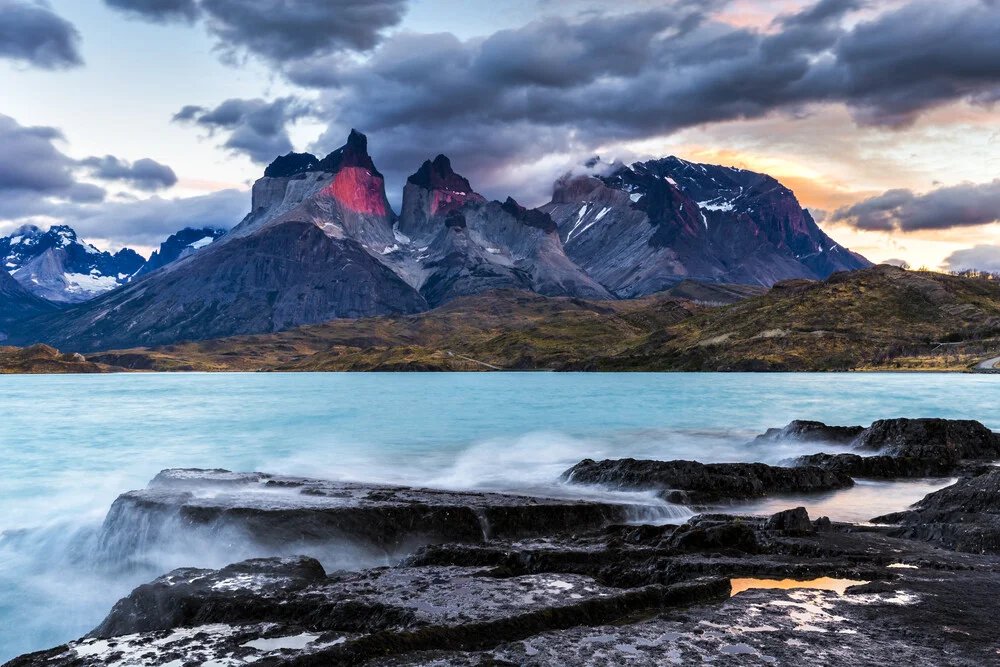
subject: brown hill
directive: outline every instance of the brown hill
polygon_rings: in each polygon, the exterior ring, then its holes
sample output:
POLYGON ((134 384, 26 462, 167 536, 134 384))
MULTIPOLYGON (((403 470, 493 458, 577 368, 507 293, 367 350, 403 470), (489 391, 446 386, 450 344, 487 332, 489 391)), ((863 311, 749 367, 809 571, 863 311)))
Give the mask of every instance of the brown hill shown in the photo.
MULTIPOLYGON (((441 370, 775 371, 872 370, 966 370, 987 357, 1000 356, 1000 284, 992 279, 907 271, 886 265, 854 272, 835 274, 825 281, 796 280, 779 283, 767 293, 731 305, 712 307, 664 293, 630 301, 592 301, 570 298, 552 298, 517 290, 500 290, 458 299, 427 313, 327 322, 268 335, 237 337, 91 355, 91 360, 117 367, 148 370, 269 370, 292 371, 441 370)), ((741 287, 681 285, 678 291, 703 301, 739 298, 741 287)))
POLYGON ((992 279, 910 271, 884 265, 853 272, 836 273, 825 281, 796 280, 779 283, 765 295, 730 306, 714 309, 667 329, 653 332, 627 351, 599 361, 595 367, 605 370, 662 370, 721 371, 750 370, 803 371, 869 369, 965 369, 998 349, 1000 330, 1000 284, 992 279))

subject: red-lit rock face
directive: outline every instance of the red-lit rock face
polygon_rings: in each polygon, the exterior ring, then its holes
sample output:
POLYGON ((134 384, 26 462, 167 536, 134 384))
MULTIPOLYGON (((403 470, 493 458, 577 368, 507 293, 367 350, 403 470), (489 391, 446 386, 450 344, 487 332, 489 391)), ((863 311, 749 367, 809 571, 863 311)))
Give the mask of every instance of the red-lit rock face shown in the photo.
POLYGON ((481 196, 473 192, 459 192, 444 190, 433 190, 430 194, 430 213, 432 216, 437 215, 445 215, 451 211, 460 209, 467 201, 485 201, 481 196))
POLYGON ((357 167, 344 167, 336 176, 333 182, 321 191, 320 196, 333 198, 342 206, 351 211, 364 214, 386 216, 386 201, 384 191, 384 182, 382 178, 375 176, 365 169, 357 167))

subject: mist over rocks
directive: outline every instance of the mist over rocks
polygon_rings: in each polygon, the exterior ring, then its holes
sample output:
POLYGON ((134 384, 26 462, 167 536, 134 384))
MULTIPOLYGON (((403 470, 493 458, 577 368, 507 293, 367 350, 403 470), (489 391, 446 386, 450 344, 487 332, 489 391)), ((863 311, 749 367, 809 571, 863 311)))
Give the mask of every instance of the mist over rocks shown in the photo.
POLYGON ((659 496, 671 502, 703 504, 764 497, 768 495, 812 493, 848 488, 855 483, 845 474, 816 467, 778 467, 760 463, 727 463, 705 464, 694 461, 643 461, 631 459, 597 461, 586 459, 564 473, 562 479, 569 483, 594 485, 617 490, 656 491, 659 496))
POLYGON ((798 457, 791 462, 800 466, 816 466, 856 477, 882 479, 946 476, 973 469, 983 463, 1000 459, 1000 435, 991 431, 979 422, 970 420, 924 419, 902 419, 878 420, 868 427, 855 426, 851 427, 829 426, 819 422, 794 421, 782 429, 771 429, 753 441, 750 446, 765 446, 789 441, 831 444, 851 451, 836 453, 820 453, 798 457))
POLYGON ((234 473, 223 470, 171 470, 162 472, 143 490, 125 493, 115 501, 105 521, 101 538, 102 548, 113 559, 129 559, 160 548, 180 538, 205 544, 228 538, 242 544, 247 557, 266 554, 289 555, 320 552, 345 543, 363 562, 383 562, 406 555, 415 545, 444 542, 479 542, 491 537, 517 538, 595 529, 611 523, 668 515, 662 509, 622 501, 618 503, 397 487, 329 481, 255 473, 234 473))
MULTIPOLYGON (((999 557, 948 550, 902 534, 911 527, 854 525, 812 518, 802 506, 767 516, 700 514, 672 523, 636 515, 626 524, 609 514, 600 519, 537 521, 565 501, 534 497, 408 489, 215 470, 174 469, 160 472, 145 491, 126 494, 121 499, 154 507, 179 501, 186 509, 176 530, 204 520, 258 525, 269 533, 280 529, 278 522, 293 524, 270 551, 309 531, 295 512, 326 514, 332 509, 355 512, 383 531, 399 506, 416 513, 447 509, 442 521, 464 523, 463 507, 482 511, 479 535, 453 541, 422 538, 408 546, 409 555, 388 566, 329 572, 315 557, 290 555, 242 560, 217 569, 186 567, 170 571, 124 597, 88 636, 63 646, 14 659, 6 667, 108 667, 122 663, 159 667, 190 661, 275 665, 475 665, 503 659, 528 664, 659 664, 667 657, 689 663, 734 654, 758 661, 808 665, 856 665, 858 660, 901 658, 926 664, 986 665, 996 652, 988 629, 1000 608, 999 557), (541 511, 525 523, 495 528, 528 507, 541 511), (941 632, 941 617, 962 632, 941 632)), ((969 493, 961 484, 927 497, 921 511, 938 507, 967 512, 993 512, 982 492, 994 490, 996 472, 977 476, 969 493)), ((234 532, 216 534, 235 559, 234 532)), ((125 529, 147 531, 156 524, 147 516, 125 529)), ((406 530, 424 533, 427 526, 406 520, 406 530)))
POLYGON ((300 667, 304 665, 472 665, 510 659, 526 664, 564 664, 567 654, 586 666, 625 661, 655 666, 667 656, 685 663, 734 654, 758 661, 823 666, 902 656, 927 664, 986 665, 996 654, 989 630, 1000 607, 999 470, 985 461, 999 457, 994 434, 976 421, 879 420, 870 427, 829 427, 819 422, 797 421, 750 444, 767 448, 789 440, 866 447, 864 460, 883 458, 900 461, 944 451, 985 458, 954 485, 931 494, 912 508, 856 525, 813 516, 801 505, 763 516, 725 513, 731 502, 777 494, 800 497, 850 487, 854 480, 843 472, 815 466, 779 467, 756 463, 703 464, 691 461, 582 461, 561 476, 565 487, 553 496, 424 489, 213 469, 164 469, 142 490, 122 494, 110 509, 98 540, 105 566, 130 567, 160 552, 201 554, 214 548, 229 566, 176 568, 131 591, 86 638, 13 660, 5 667, 110 667, 123 661, 144 667, 167 667, 179 660, 300 667), (601 495, 574 495, 580 484, 602 485, 601 495), (697 503, 709 511, 698 515, 670 503, 697 503), (959 632, 941 631, 941 617, 959 632))

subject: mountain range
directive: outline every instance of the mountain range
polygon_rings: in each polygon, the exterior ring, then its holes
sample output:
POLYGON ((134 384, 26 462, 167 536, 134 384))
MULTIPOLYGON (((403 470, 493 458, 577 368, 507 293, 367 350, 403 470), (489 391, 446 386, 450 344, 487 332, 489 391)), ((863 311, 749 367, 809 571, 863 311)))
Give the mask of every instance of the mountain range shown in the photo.
POLYGON ((4 267, 20 283, 33 294, 58 303, 79 303, 93 298, 126 282, 142 267, 146 260, 133 250, 126 248, 114 254, 100 251, 92 245, 80 241, 75 231, 68 226, 56 225, 45 231, 33 225, 25 225, 7 237, 0 237, 0 257, 4 267))
MULTIPOLYGON (((665 290, 687 280, 767 286, 791 278, 822 279, 835 272, 871 266, 867 260, 839 246, 822 232, 791 191, 769 176, 732 168, 701 165, 670 158, 631 165, 590 163, 598 175, 559 179, 550 204, 530 210, 512 199, 489 201, 441 155, 426 162, 407 179, 399 216, 386 198, 384 178, 369 155, 367 137, 353 130, 344 145, 324 158, 294 152, 274 160, 252 188, 251 212, 228 233, 199 237, 175 235, 143 266, 137 266, 118 289, 54 313, 42 314, 16 326, 10 340, 22 344, 41 342, 78 351, 159 345, 237 335, 267 333, 335 319, 419 313, 456 299, 506 287, 551 296, 603 300, 637 298, 665 290)), ((14 274, 21 282, 22 264, 14 274)))
POLYGON ((4 269, 32 294, 58 304, 74 304, 90 300, 195 251, 220 237, 225 232, 214 229, 185 229, 169 237, 147 260, 132 249, 124 248, 115 253, 103 252, 78 238, 77 234, 70 226, 56 225, 45 231, 33 225, 24 225, 7 237, 0 237, 0 260, 4 269))

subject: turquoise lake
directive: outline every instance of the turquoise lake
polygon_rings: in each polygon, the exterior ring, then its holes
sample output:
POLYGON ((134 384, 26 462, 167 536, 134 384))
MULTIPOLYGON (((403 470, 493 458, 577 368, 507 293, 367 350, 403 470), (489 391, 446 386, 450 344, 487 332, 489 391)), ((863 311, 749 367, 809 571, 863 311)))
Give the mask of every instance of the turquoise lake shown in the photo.
MULTIPOLYGON (((212 554, 187 553, 185 562, 159 561, 126 573, 111 573, 91 557, 94 536, 116 495, 143 486, 162 468, 209 467, 457 489, 484 489, 563 494, 586 493, 559 485, 559 474, 583 458, 638 458, 781 462, 796 454, 816 452, 816 445, 764 449, 748 444, 754 435, 796 419, 814 419, 833 424, 863 424, 889 417, 936 417, 974 419, 1000 430, 1000 377, 988 375, 936 374, 506 374, 151 374, 80 376, 0 376, 0 480, 0 662, 24 652, 50 647, 83 634, 98 623, 116 600, 166 567, 214 565, 212 554)), ((908 505, 949 480, 925 480, 900 484, 862 484, 850 491, 798 502, 836 519, 858 521, 908 505)), ((796 501, 781 499, 760 504, 761 512, 796 501)))

